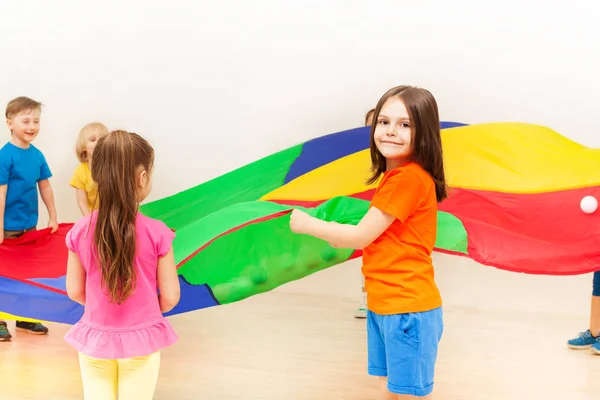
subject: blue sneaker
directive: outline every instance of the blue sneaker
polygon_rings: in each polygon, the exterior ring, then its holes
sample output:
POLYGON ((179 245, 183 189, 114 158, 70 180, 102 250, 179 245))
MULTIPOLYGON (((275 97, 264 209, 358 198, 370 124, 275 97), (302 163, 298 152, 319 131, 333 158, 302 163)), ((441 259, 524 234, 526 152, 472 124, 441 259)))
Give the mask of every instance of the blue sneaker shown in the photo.
POLYGON ((572 339, 567 342, 568 346, 573 349, 590 349, 593 345, 597 346, 598 351, 600 351, 600 343, 599 341, 600 337, 594 337, 589 329, 587 331, 580 333, 576 338, 572 339))
POLYGON ((600 335, 591 347, 591 351, 596 354, 600 355, 600 335))

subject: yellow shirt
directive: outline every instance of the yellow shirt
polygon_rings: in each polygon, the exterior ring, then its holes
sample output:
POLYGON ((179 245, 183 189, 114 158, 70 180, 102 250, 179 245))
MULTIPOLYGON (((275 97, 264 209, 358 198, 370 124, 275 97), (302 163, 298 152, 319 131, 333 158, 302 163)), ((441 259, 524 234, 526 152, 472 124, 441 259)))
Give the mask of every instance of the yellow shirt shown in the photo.
POLYGON ((98 204, 96 201, 97 191, 97 187, 95 183, 92 178, 91 171, 87 162, 80 164, 76 169, 72 178, 70 182, 70 185, 75 188, 84 190, 86 192, 87 198, 88 207, 90 211, 97 209, 98 204))

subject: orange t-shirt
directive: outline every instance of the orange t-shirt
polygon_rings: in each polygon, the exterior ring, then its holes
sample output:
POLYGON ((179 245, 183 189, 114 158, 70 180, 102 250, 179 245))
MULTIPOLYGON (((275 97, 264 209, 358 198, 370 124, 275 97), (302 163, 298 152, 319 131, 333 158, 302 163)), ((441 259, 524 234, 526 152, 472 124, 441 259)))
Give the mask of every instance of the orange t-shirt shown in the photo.
POLYGON ((368 308, 373 312, 381 315, 428 311, 442 306, 440 293, 434 279, 434 271, 431 255, 436 241, 437 221, 437 201, 434 181, 426 171, 416 163, 411 163, 385 172, 370 204, 386 213, 393 215, 396 219, 387 230, 363 250, 363 262, 362 271, 365 277, 365 284, 368 308))

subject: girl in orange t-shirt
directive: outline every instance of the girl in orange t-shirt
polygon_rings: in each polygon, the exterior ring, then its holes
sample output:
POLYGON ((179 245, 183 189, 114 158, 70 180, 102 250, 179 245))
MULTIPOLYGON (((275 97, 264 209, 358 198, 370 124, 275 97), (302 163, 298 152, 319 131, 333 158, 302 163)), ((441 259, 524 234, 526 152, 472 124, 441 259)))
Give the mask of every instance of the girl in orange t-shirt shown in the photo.
POLYGON ((368 373, 382 380, 385 399, 399 399, 429 396, 433 389, 435 363, 443 329, 442 302, 435 280, 431 255, 435 244, 437 231, 437 204, 447 197, 443 161, 439 115, 436 101, 429 91, 409 86, 400 86, 391 89, 382 96, 375 109, 370 143, 373 174, 369 183, 380 181, 372 200, 370 209, 358 225, 331 223, 314 218, 299 210, 294 210, 291 215, 290 226, 295 233, 308 234, 327 241, 334 247, 363 249, 363 271, 367 295, 368 373))

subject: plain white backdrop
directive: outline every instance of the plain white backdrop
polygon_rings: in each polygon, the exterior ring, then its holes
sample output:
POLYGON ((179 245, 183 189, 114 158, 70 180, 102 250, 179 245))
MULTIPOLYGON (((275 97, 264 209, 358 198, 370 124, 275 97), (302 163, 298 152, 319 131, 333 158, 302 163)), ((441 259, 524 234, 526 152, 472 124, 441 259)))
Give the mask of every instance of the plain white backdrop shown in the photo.
MULTIPOLYGON (((27 95, 44 103, 42 129, 35 143, 45 153, 54 174, 53 182, 60 221, 74 221, 78 216, 74 191, 67 185, 77 163, 73 147, 81 125, 99 120, 112 129, 122 128, 141 133, 154 144, 157 154, 153 200, 174 194, 269 154, 314 137, 362 125, 364 114, 388 88, 402 83, 427 87, 438 99, 442 119, 463 122, 519 121, 546 125, 587 146, 600 146, 597 117, 599 113, 600 27, 597 23, 598 5, 590 1, 555 2, 506 0, 492 3, 467 0, 442 1, 274 0, 168 1, 106 1, 94 3, 71 0, 0 1, 0 103, 5 104, 15 96, 27 95)), ((484 267, 462 258, 436 255, 438 278, 447 306, 524 310, 578 314, 585 325, 592 276, 560 277, 525 276, 484 267)), ((287 285, 277 290, 360 298, 359 262, 351 262, 287 285)), ((6 141, 10 132, 3 125, 1 133, 6 141)), ((40 226, 47 221, 46 213, 41 213, 40 226)))

